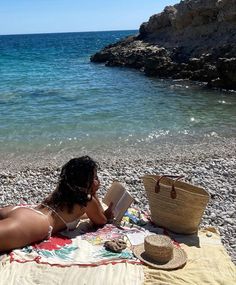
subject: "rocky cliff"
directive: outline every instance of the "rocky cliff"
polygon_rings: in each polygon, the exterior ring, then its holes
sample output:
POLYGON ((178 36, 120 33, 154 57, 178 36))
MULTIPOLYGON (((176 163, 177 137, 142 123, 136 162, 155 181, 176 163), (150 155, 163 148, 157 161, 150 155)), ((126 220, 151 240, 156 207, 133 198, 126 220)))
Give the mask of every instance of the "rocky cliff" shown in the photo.
POLYGON ((91 62, 104 62, 108 66, 125 66, 139 69, 151 76, 165 77, 177 79, 187 79, 206 82, 209 87, 232 89, 236 90, 236 0, 185 0, 173 6, 167 6, 163 12, 151 16, 148 22, 143 23, 140 27, 138 35, 132 36, 124 39, 114 44, 108 46, 91 57, 91 62))

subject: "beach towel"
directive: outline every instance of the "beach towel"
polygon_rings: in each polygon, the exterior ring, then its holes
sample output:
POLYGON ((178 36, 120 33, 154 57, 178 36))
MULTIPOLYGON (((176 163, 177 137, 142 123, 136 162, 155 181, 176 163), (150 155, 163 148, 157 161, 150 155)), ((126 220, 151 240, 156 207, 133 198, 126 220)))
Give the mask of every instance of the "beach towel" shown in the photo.
POLYGON ((111 264, 96 266, 73 266, 63 267, 46 265, 34 262, 20 263, 16 262, 10 263, 9 257, 2 263, 0 263, 0 285, 36 285, 63 285, 67 284, 86 285, 94 285, 92 284, 101 285, 139 285, 143 284, 143 271, 142 266, 136 264, 124 263, 111 264))
POLYGON ((144 274, 144 284, 147 285, 155 284, 160 285, 165 285, 169 284, 174 285, 194 285, 198 284, 205 285, 236 285, 236 267, 231 260, 220 240, 220 236, 215 228, 207 228, 199 231, 198 234, 192 235, 179 235, 169 233, 172 238, 173 239, 180 244, 187 254, 188 258, 186 265, 181 269, 171 271, 157 270, 143 264, 144 274))
POLYGON ((131 250, 127 248, 118 253, 112 252, 105 249, 104 244, 105 241, 115 239, 117 238, 124 239, 126 231, 120 229, 112 224, 108 224, 101 228, 95 230, 90 228, 89 223, 84 223, 90 231, 83 233, 85 229, 80 227, 73 231, 65 231, 46 240, 39 243, 33 244, 20 249, 13 250, 10 254, 10 261, 23 263, 30 262, 35 262, 43 264, 47 264, 61 266, 71 266, 75 265, 86 266, 93 266, 102 265, 110 263, 114 264, 122 262, 139 263, 141 262, 134 257, 131 250))
POLYGON ((0 285, 26 285, 35 284, 42 285, 46 284, 53 285, 75 284, 82 285, 90 284, 103 285, 108 285, 112 284, 117 285, 141 285, 144 279, 142 266, 140 261, 133 256, 132 251, 128 248, 119 253, 114 253, 106 250, 103 246, 104 241, 116 238, 125 238, 124 232, 130 232, 121 229, 111 224, 107 224, 103 228, 97 229, 92 228, 88 222, 82 222, 77 229, 70 231, 64 231, 57 235, 47 240, 19 249, 14 250, 9 254, 0 255, 0 285))
POLYGON ((99 285, 110 284, 139 285, 143 284, 148 285, 152 284, 163 285, 205 284, 210 285, 236 285, 236 268, 230 258, 221 242, 219 232, 214 228, 209 228, 201 229, 196 235, 181 235, 172 233, 163 228, 157 227, 146 220, 134 209, 130 209, 124 220, 124 226, 120 228, 108 224, 104 228, 96 230, 89 230, 81 224, 79 235, 78 234, 78 229, 67 233, 63 232, 50 241, 45 241, 31 247, 34 247, 30 253, 29 247, 19 250, 15 250, 9 255, 4 255, 0 256, 0 285, 6 285, 21 284, 25 285, 34 284, 50 284, 54 285, 71 284, 94 284, 99 285), (145 265, 134 258, 129 248, 123 253, 125 255, 107 256, 107 253, 101 252, 101 245, 106 239, 113 238, 120 238, 136 236, 137 242, 137 234, 145 235, 149 233, 168 234, 174 241, 174 242, 183 248, 187 254, 188 258, 186 265, 181 269, 170 271, 158 270, 145 265), (78 250, 84 251, 83 247, 78 245, 80 243, 87 246, 84 248, 97 248, 84 255, 79 253, 78 250))

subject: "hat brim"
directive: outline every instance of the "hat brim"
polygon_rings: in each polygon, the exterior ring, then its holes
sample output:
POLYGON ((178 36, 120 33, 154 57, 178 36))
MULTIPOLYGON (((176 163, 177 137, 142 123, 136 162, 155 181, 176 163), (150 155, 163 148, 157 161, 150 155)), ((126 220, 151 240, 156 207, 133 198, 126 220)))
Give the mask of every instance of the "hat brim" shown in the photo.
POLYGON ((174 247, 173 252, 173 257, 171 260, 164 264, 158 263, 158 262, 151 259, 145 254, 144 245, 145 244, 139 244, 141 245, 134 246, 133 251, 134 255, 139 259, 146 264, 158 269, 167 270, 172 270, 177 269, 182 267, 186 264, 187 260, 187 256, 184 250, 180 248, 174 247))

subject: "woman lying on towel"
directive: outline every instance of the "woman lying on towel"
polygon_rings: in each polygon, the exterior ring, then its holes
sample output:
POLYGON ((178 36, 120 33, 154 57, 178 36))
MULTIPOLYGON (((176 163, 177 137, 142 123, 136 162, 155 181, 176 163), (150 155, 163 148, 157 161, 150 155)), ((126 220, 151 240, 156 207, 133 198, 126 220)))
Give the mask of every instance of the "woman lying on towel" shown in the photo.
POLYGON ((101 226, 107 223, 108 220, 113 218, 113 214, 111 208, 111 204, 106 211, 104 211, 97 197, 96 193, 100 185, 100 182, 97 175, 97 163, 87 156, 72 159, 62 167, 58 183, 56 188, 41 204, 34 206, 8 206, 0 209, 0 252, 25 246, 37 241, 45 239, 58 232, 66 229, 70 230, 75 228, 78 223, 80 218, 87 216, 94 225, 101 226))

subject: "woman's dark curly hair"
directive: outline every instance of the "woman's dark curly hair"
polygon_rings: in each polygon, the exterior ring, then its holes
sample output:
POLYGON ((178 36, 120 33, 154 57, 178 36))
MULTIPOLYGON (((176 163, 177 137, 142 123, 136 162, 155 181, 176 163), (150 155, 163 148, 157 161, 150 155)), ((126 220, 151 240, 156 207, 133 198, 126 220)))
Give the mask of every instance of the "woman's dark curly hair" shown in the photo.
POLYGON ((91 191, 91 187, 93 183, 94 175, 94 171, 97 169, 98 165, 95 161, 88 156, 83 156, 81 157, 72 159, 63 166, 60 173, 58 185, 53 193, 43 201, 43 204, 47 205, 51 207, 56 210, 58 209, 62 210, 66 207, 70 213, 72 212, 74 204, 78 204, 82 206, 86 206, 88 201, 92 199, 91 191))

